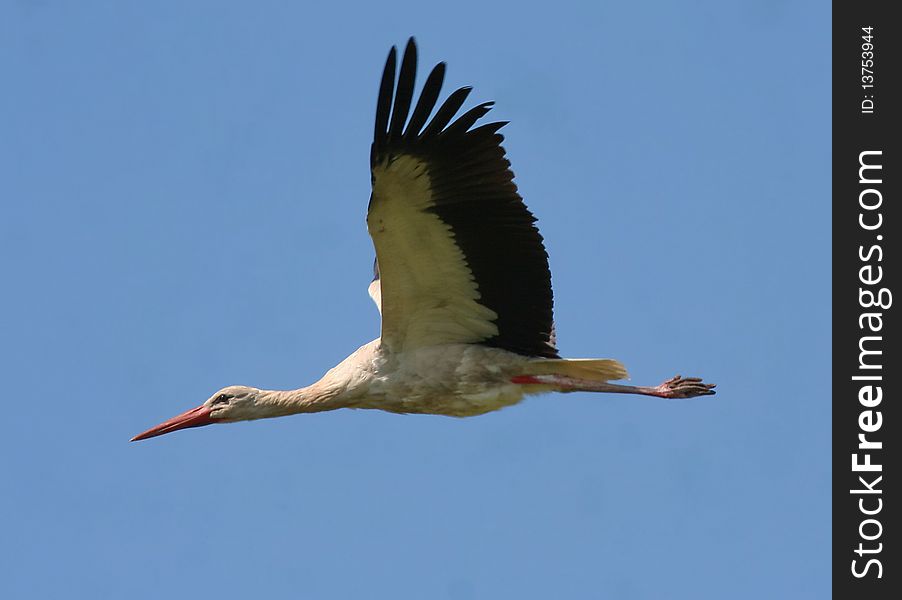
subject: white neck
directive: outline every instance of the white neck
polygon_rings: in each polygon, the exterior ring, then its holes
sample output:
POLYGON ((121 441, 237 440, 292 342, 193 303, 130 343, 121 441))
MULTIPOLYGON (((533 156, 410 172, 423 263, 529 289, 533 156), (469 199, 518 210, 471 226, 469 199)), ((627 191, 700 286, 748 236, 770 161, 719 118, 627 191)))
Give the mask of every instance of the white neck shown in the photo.
POLYGON ((331 384, 324 378, 312 385, 294 390, 260 390, 255 404, 260 418, 276 417, 294 414, 320 412, 355 406, 346 392, 345 386, 331 384))

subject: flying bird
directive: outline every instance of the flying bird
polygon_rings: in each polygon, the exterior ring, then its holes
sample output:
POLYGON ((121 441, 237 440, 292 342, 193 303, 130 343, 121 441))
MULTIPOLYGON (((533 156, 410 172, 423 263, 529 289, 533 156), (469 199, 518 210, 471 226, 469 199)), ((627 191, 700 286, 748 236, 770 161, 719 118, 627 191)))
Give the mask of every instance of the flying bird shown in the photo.
POLYGON ((519 196, 499 131, 507 122, 476 123, 490 111, 492 101, 479 104, 455 118, 472 90, 466 86, 451 93, 435 111, 445 73, 445 63, 439 63, 431 71, 414 106, 417 48, 413 37, 407 43, 396 81, 397 48, 389 51, 379 90, 371 155, 372 192, 367 213, 367 226, 375 247, 374 278, 368 289, 382 316, 381 337, 361 347, 311 386, 286 392, 233 385, 219 390, 201 405, 133 437, 133 442, 191 427, 348 408, 467 417, 486 413, 520 402, 523 396, 551 392, 598 392, 640 394, 665 398, 685 398, 714 394, 714 386, 699 379, 676 376, 652 388, 611 383, 628 377, 625 367, 615 359, 561 359, 556 346, 551 279, 546 250, 532 214, 519 196))

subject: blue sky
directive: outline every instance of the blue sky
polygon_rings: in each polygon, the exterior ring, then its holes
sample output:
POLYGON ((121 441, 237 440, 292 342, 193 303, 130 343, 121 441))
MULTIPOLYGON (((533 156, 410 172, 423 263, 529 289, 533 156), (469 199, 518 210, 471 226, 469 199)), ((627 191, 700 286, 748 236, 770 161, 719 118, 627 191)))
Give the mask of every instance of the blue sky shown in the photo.
POLYGON ((2 597, 179 598, 824 598, 830 590, 830 5, 819 2, 728 2, 468 3, 387 2, 307 8, 296 2, 73 2, 20 0, 0 3, 0 273, 0 358, 5 394, 0 592, 2 597), (366 293, 374 254, 363 221, 369 190, 368 155, 378 82, 386 52, 414 33, 421 47, 421 81, 428 63, 448 61, 447 86, 474 85, 473 103, 494 99, 521 192, 538 217, 551 256, 559 345, 565 355, 619 358, 639 384, 655 384, 679 372, 719 383, 718 396, 684 401, 582 394, 540 397, 493 414, 467 420, 346 411, 192 430, 132 445, 129 437, 200 402, 227 383, 289 389, 309 383, 379 331, 378 316, 366 293))

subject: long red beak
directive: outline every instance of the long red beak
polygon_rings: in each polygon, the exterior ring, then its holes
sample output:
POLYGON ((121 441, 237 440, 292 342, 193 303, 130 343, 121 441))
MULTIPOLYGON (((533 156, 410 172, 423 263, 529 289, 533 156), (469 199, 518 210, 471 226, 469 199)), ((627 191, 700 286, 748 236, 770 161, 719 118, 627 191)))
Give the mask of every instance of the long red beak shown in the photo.
POLYGON ((132 438, 130 441, 137 441, 146 439, 183 429, 202 426, 215 422, 210 416, 211 412, 208 407, 201 405, 166 421, 132 438))

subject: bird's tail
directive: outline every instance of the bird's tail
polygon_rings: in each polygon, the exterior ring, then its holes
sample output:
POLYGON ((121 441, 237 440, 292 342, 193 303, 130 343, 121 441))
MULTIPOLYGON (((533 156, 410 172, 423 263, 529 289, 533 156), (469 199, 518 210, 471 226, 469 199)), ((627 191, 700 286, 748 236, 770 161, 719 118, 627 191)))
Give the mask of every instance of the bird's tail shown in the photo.
POLYGON ((629 375, 623 364, 613 359, 539 359, 527 363, 524 375, 530 376, 553 375, 591 382, 604 382, 612 380, 628 379, 629 375))

